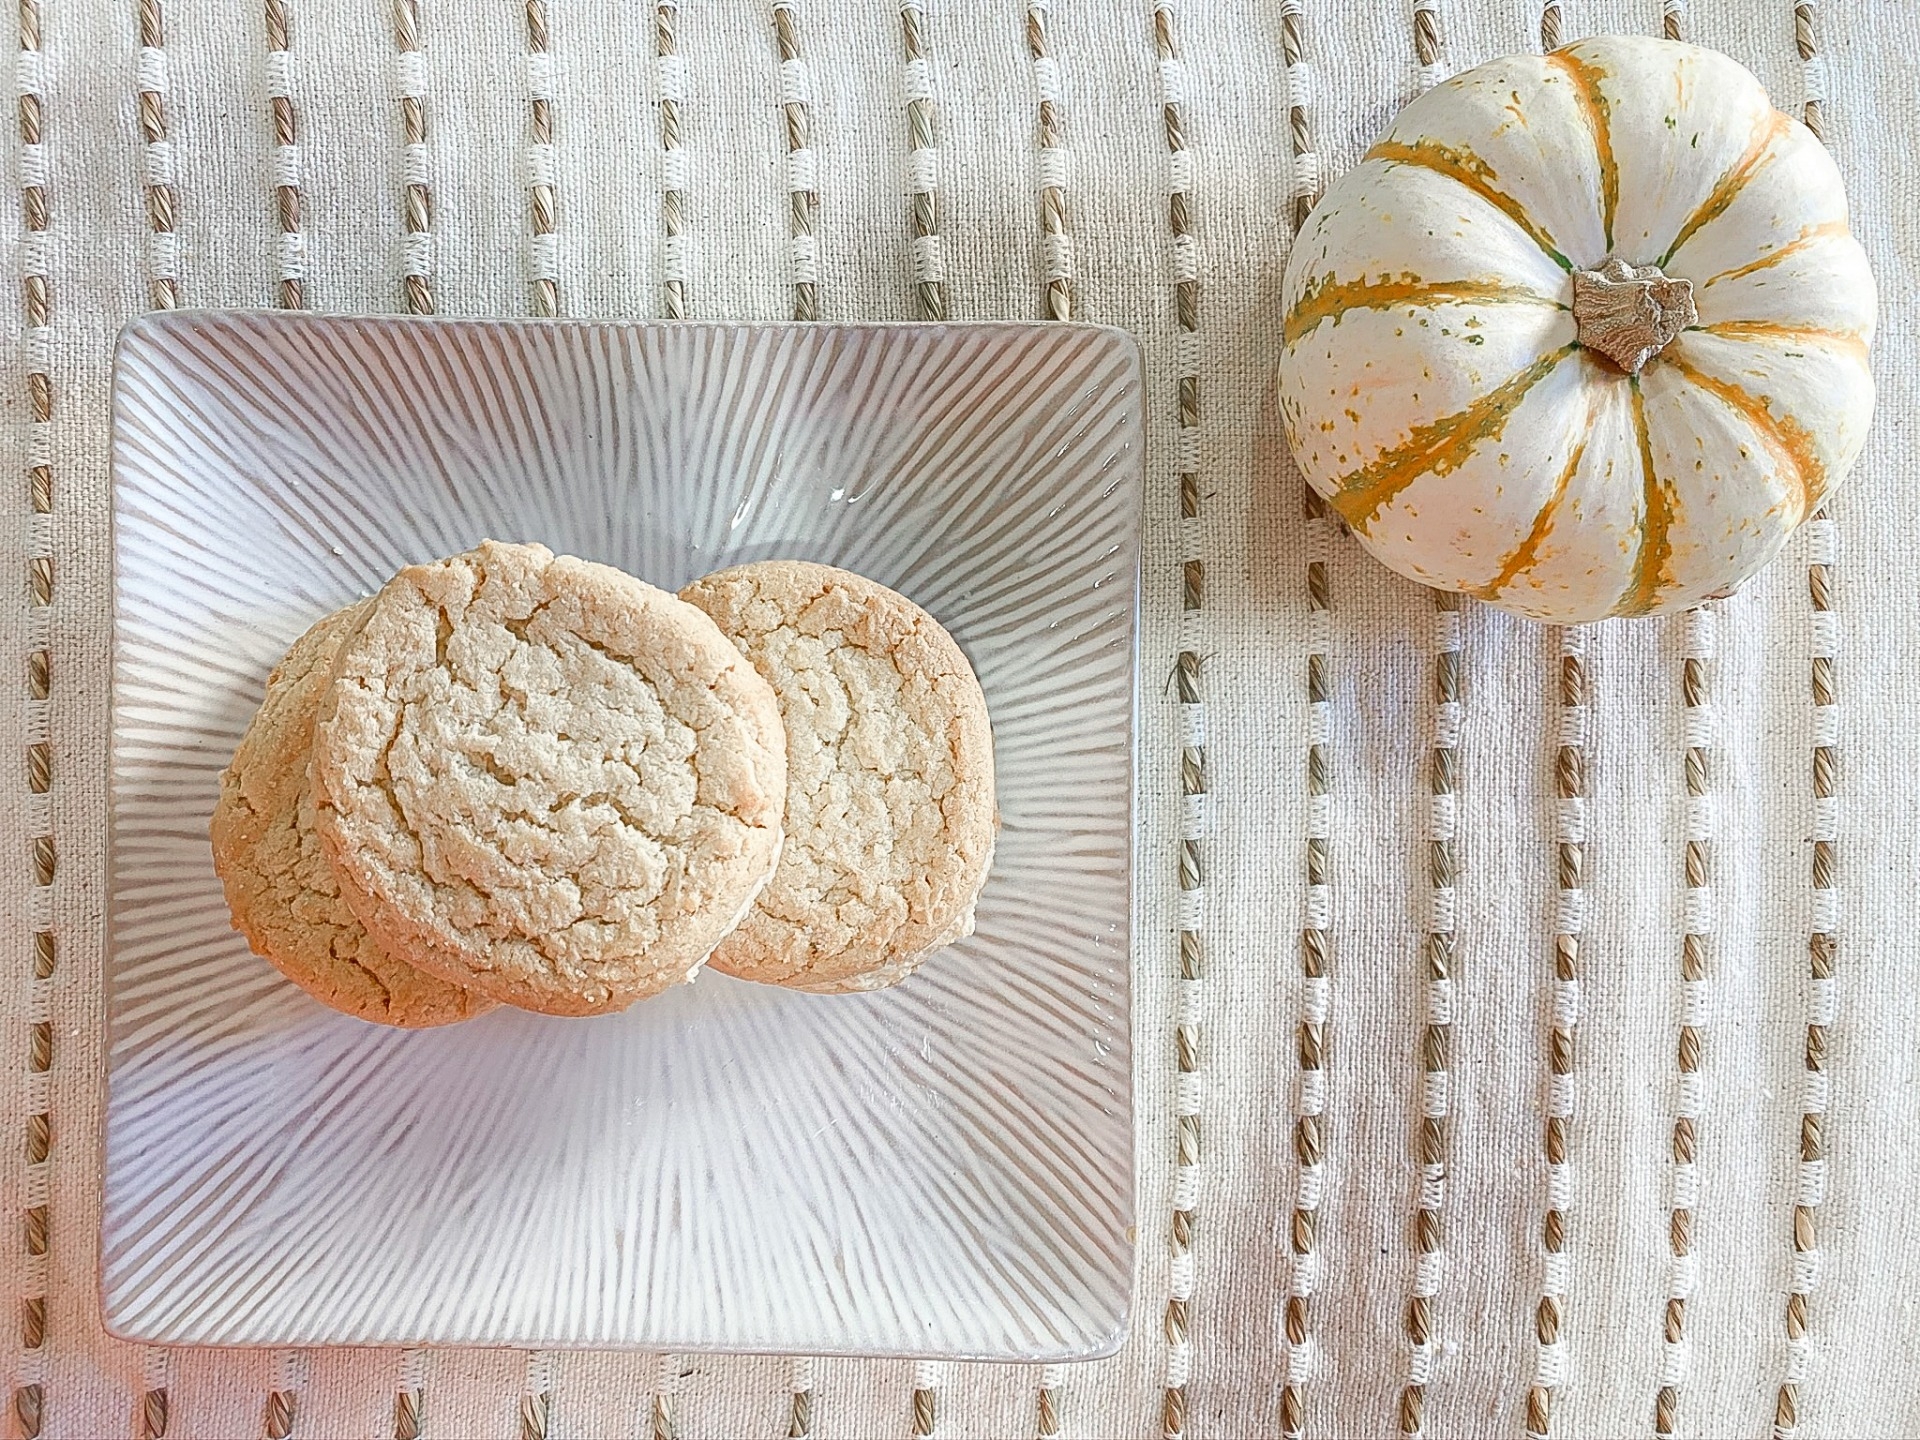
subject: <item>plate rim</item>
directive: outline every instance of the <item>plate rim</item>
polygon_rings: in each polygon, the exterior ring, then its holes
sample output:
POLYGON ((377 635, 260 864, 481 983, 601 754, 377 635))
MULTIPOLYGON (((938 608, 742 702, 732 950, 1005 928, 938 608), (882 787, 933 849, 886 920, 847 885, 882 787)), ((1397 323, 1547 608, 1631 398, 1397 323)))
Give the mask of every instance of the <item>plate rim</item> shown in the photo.
POLYGON ((108 554, 106 728, 104 751, 104 855, 99 1028, 102 1056, 97 1082, 101 1119, 94 1148, 102 1190, 92 1291, 103 1331, 119 1341, 173 1348, 415 1348, 630 1353, 656 1350, 705 1355, 816 1355, 826 1358, 903 1358, 975 1363, 1075 1363, 1112 1357, 1125 1346, 1136 1310, 1142 1257, 1139 1233, 1141 1129, 1136 1035, 1140 778, 1142 618, 1150 414, 1145 400, 1145 356, 1137 335, 1121 326, 1099 322, 1009 319, 836 321, 502 316, 282 311, 261 307, 187 307, 134 315, 115 334, 108 377, 108 554), (955 1348, 819 1343, 787 1348, 697 1339, 561 1340, 531 1335, 501 1338, 394 1336, 293 1341, 243 1338, 168 1339, 115 1311, 108 1295, 106 1180, 115 1056, 111 1038, 119 814, 116 773, 120 740, 124 594, 122 567, 122 409, 127 361, 136 345, 163 346, 209 322, 226 322, 292 330, 499 330, 785 332, 907 332, 1044 334, 1065 332, 1118 342, 1132 382, 1125 404, 1133 410, 1139 444, 1124 485, 1133 511, 1125 573, 1131 590, 1123 614, 1127 655, 1125 736, 1125 958, 1118 970, 1125 984, 1125 1004, 1120 1009, 1130 1061, 1125 1069, 1124 1186, 1115 1193, 1128 1265, 1125 1287, 1104 1331, 1082 1343, 1014 1352, 955 1348))

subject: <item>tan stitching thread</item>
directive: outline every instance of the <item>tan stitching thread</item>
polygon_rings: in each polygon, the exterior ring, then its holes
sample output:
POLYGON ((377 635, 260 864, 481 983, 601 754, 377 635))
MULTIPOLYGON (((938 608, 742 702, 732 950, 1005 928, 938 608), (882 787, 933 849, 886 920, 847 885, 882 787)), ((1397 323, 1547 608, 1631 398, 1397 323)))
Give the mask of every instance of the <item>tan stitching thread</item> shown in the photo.
POLYGON ((1589 685, 1584 628, 1560 629, 1558 676, 1559 734, 1552 772, 1557 808, 1555 883, 1559 893, 1557 922, 1553 945, 1543 1157, 1546 1168, 1545 1205, 1540 1234, 1542 1277, 1534 1318, 1538 1349, 1535 1380, 1526 1397, 1525 1430, 1529 1437, 1549 1436, 1554 1398, 1565 1374, 1564 1338, 1570 1270, 1569 1244, 1572 1185, 1568 1151, 1574 1110, 1573 1064, 1579 996, 1578 963, 1585 902, 1584 875, 1586 852, 1586 749, 1589 685))
POLYGON ((435 312, 433 280, 431 162, 427 144, 427 108, 426 65, 419 46, 416 0, 394 0, 393 15, 403 137, 403 296, 407 312, 426 316, 435 312))
POLYGON ((519 1416, 521 1440, 546 1440, 550 1401, 549 1393, 528 1391, 521 1395, 519 1416))
MULTIPOLYGON (((1571 1270, 1568 1249, 1572 1192, 1569 1145, 1574 1111, 1574 1040, 1579 998, 1579 948, 1584 916, 1584 867, 1586 847, 1586 744, 1589 689, 1584 628, 1559 629, 1559 733, 1553 775, 1557 806, 1555 883, 1560 895, 1553 952, 1547 1056, 1548 1068, 1541 1154, 1546 1168, 1545 1201, 1540 1233, 1542 1279, 1534 1317, 1537 1352, 1535 1378, 1526 1395, 1524 1425, 1529 1440, 1545 1440, 1550 1435, 1554 1399, 1565 1378, 1565 1331, 1571 1270)), ((1544 0, 1538 21, 1542 52, 1552 52, 1562 44, 1563 20, 1560 0, 1544 0)))
POLYGON ((901 0, 900 9, 904 50, 907 135, 907 186, 909 193, 910 256, 914 275, 917 312, 921 320, 945 320, 948 311, 939 201, 939 148, 930 59, 925 37, 925 18, 920 0, 901 0))
POLYGON ((301 173, 298 128, 291 83, 291 20, 288 0, 264 0, 266 39, 266 82, 272 138, 271 177, 279 236, 279 278, 276 302, 285 309, 303 309, 306 304, 306 258, 302 221, 301 173))
MULTIPOLYGON (((1824 506, 1805 526, 1811 638, 1810 690, 1813 709, 1812 788, 1812 885, 1807 1013, 1803 1052, 1803 1099, 1797 1140, 1798 1182, 1789 1240, 1792 1260, 1784 1323, 1787 1350, 1783 1380, 1776 1393, 1774 1440, 1792 1440, 1802 1422, 1802 1390, 1812 1368, 1811 1299, 1821 1268, 1817 1219, 1826 1194, 1826 1118, 1829 1090, 1827 1059, 1838 1000, 1834 971, 1837 954, 1838 898, 1836 878, 1838 736, 1835 673, 1839 633, 1833 610, 1833 570, 1837 546, 1836 527, 1824 506)), ((1809 129, 1824 142, 1824 116, 1819 86, 1817 13, 1811 0, 1794 4, 1795 39, 1806 93, 1802 112, 1809 129)))
POLYGON ((791 1399, 786 1434, 789 1440, 809 1440, 813 1433, 814 1413, 814 1361, 807 1357, 796 1357, 791 1361, 790 1380, 791 1399))
POLYGON ((547 1440, 551 1406, 551 1388, 552 1356, 546 1351, 528 1352, 526 1373, 519 1411, 521 1440, 547 1440))
POLYGON ((1427 1393, 1436 1357, 1440 1354, 1434 1305, 1444 1270, 1443 1219, 1450 1117, 1450 1075, 1452 976, 1457 950, 1456 920, 1458 743, 1463 677, 1460 621, 1464 598, 1452 592, 1433 591, 1435 646, 1433 673, 1433 743, 1429 758, 1430 817, 1427 856, 1431 911, 1422 949, 1427 1015, 1420 1038, 1421 1112, 1413 1131, 1412 1157, 1420 1177, 1410 1225, 1416 1265, 1403 1321, 1409 1348, 1409 1378, 1400 1395, 1399 1426, 1406 1435, 1424 1434, 1427 1393))
MULTIPOLYGON (((1051 0, 1028 0, 1027 37, 1038 99, 1037 124, 1039 198, 1042 236, 1042 313, 1047 319, 1070 321, 1073 309, 1073 244, 1066 200, 1069 158, 1062 134, 1062 92, 1059 64, 1052 52, 1049 34, 1051 0)), ((1060 1403, 1065 1371, 1060 1365, 1042 1366, 1035 1393, 1035 1440, 1054 1440, 1061 1435, 1060 1403)))
MULTIPOLYGON (((1309 720, 1306 777, 1305 907, 1300 948, 1302 1015, 1296 1038, 1298 1086, 1294 1110, 1293 1149, 1299 1172, 1289 1232, 1292 1273, 1283 1311, 1283 1363, 1279 1407, 1280 1431, 1289 1440, 1298 1440, 1305 1432, 1305 1384, 1310 1377, 1312 1353, 1312 1305, 1319 1279, 1320 1208, 1324 1190, 1325 1061, 1329 1012, 1328 969, 1331 948, 1329 699, 1331 640, 1329 564, 1336 528, 1325 502, 1303 481, 1302 491, 1306 528, 1306 595, 1309 619, 1309 651, 1305 678, 1309 720)), ((1293 224, 1297 234, 1319 196, 1319 161, 1312 145, 1308 111, 1311 81, 1303 38, 1301 0, 1282 0, 1281 27, 1293 162, 1293 224)))
POLYGON ((935 1362, 921 1361, 915 1364, 911 1397, 911 1434, 915 1440, 925 1440, 936 1435, 938 1418, 937 1393, 943 1376, 940 1368, 935 1362))
POLYGON ((1817 12, 1815 0, 1801 0, 1793 6, 1796 50, 1802 63, 1803 85, 1806 93, 1803 108, 1804 121, 1817 138, 1825 142, 1823 97, 1817 90, 1819 72, 1817 68, 1818 42, 1817 12))
POLYGON ((27 593, 29 606, 26 669, 26 769, 29 797, 29 915, 33 958, 29 986, 24 1198, 21 1351, 11 1397, 14 1430, 26 1440, 41 1434, 45 1410, 50 1173, 52 1157, 51 1068, 56 1050, 52 1022, 52 979, 57 955, 51 904, 57 854, 52 828, 53 753, 50 733, 54 478, 51 427, 55 403, 50 361, 51 294, 48 277, 49 177, 43 138, 43 87, 38 0, 21 0, 18 11, 18 76, 19 178, 24 232, 22 250, 24 321, 21 355, 30 405, 25 484, 29 506, 27 593))
POLYGON ((793 290, 793 317, 798 320, 819 319, 818 273, 816 227, 819 203, 816 155, 810 145, 811 118, 809 77, 801 56, 794 0, 774 0, 773 15, 776 42, 781 62, 782 109, 787 147, 789 203, 789 252, 793 290))
POLYGON ((136 1426, 141 1440, 160 1440, 167 1435, 170 1422, 170 1388, 171 1352, 164 1347, 147 1347, 143 1357, 143 1393, 136 1426))
POLYGON ((1063 140, 1063 103, 1059 63, 1050 49, 1049 28, 1052 0, 1028 0, 1026 33, 1038 97, 1037 120, 1039 201, 1042 238, 1042 312, 1045 317, 1066 322, 1072 318, 1074 254, 1067 200, 1068 171, 1071 155, 1063 140))
POLYGON ((151 308, 162 310, 177 308, 180 302, 173 155, 168 133, 165 97, 169 86, 160 0, 137 0, 139 45, 137 111, 145 152, 145 197, 148 223, 150 268, 149 299, 151 308))
POLYGON ((1293 193, 1292 216, 1295 231, 1304 225, 1322 190, 1321 162, 1312 142, 1310 123, 1312 75, 1304 44, 1301 0, 1281 0, 1281 30, 1289 104, 1289 123, 1292 157, 1293 193))
MULTIPOLYGON (((1452 978, 1456 949, 1455 913, 1458 738, 1463 665, 1460 641, 1461 596, 1437 590, 1433 594, 1435 636, 1434 675, 1434 739, 1429 759, 1430 813, 1428 863, 1431 915, 1422 953, 1426 988, 1426 1017, 1420 1040, 1421 1112, 1412 1136, 1412 1156, 1419 1177, 1411 1227, 1415 1266, 1404 1317, 1404 1332, 1408 1345, 1408 1380, 1400 1392, 1398 1420, 1402 1434, 1424 1435, 1427 1394, 1438 1353, 1434 1300, 1440 1288, 1444 1264, 1443 1216, 1450 1113, 1450 1066, 1452 978)), ((1443 79, 1443 41, 1435 0, 1412 0, 1412 35, 1421 91, 1443 79)))
POLYGON ((553 144, 554 124, 554 84, 545 0, 524 0, 528 39, 527 70, 529 96, 528 195, 530 230, 530 289, 533 314, 552 318, 560 313, 557 260, 556 209, 553 144))
POLYGON ((662 152, 662 220, 664 237, 662 305, 666 319, 686 318, 684 229, 689 173, 688 161, 681 143, 681 109, 686 99, 686 66, 677 52, 676 21, 679 0, 658 0, 655 10, 656 66, 660 98, 659 111, 662 152))
POLYGON ((1686 1307, 1696 1280, 1693 1239, 1698 1191, 1696 1164, 1700 1137, 1701 1073, 1705 1048, 1706 1010, 1705 985, 1709 967, 1712 919, 1710 811, 1712 714, 1708 699, 1714 616, 1712 606, 1701 606, 1683 616, 1682 700, 1685 729, 1684 775, 1686 818, 1682 876, 1685 904, 1680 960, 1680 1019, 1676 1041, 1676 1100, 1672 1143, 1672 1197, 1667 1226, 1671 1273, 1664 1323, 1661 1383, 1655 1396, 1654 1431, 1663 1436, 1675 1433, 1680 1396, 1688 1366, 1686 1307))
POLYGON ((1036 1392, 1036 1413, 1035 1432, 1036 1440, 1056 1440, 1063 1435, 1061 1415, 1061 1393, 1064 1382, 1064 1367, 1056 1364, 1041 1366, 1036 1392))
POLYGON ((1784 1378, 1776 1393, 1774 1440, 1792 1440, 1802 1421, 1802 1388, 1812 1370, 1811 1301, 1821 1267, 1817 1220, 1826 1189, 1826 1118, 1829 1090, 1827 1059, 1837 1007, 1837 933, 1836 842, 1837 718, 1834 665, 1839 633, 1832 609, 1832 577, 1836 546, 1835 526, 1824 510, 1805 526, 1808 550, 1807 576, 1812 619, 1811 699, 1813 704, 1812 795, 1812 914, 1808 941, 1809 979, 1804 1043, 1802 1108, 1797 1135, 1798 1178, 1789 1241, 1793 1260, 1784 1317, 1787 1351, 1784 1378))
POLYGON ((1191 200, 1192 170, 1184 118, 1186 74, 1177 35, 1177 12, 1173 0, 1155 0, 1155 36, 1162 86, 1162 119, 1169 159, 1169 227, 1171 231, 1177 349, 1175 460, 1182 534, 1181 637, 1174 675, 1181 729, 1180 783, 1182 799, 1177 878, 1178 975, 1174 1033, 1175 1093, 1175 1166, 1169 1239, 1170 1267, 1169 1297, 1163 1319, 1167 1353, 1161 1428, 1168 1440, 1188 1434, 1188 1383, 1192 1366, 1190 1322, 1194 1293, 1194 1250, 1201 1154, 1201 1117, 1197 1091, 1201 1054, 1200 1018, 1203 951, 1200 930, 1206 871, 1203 842, 1207 819, 1206 715, 1201 686, 1202 661, 1196 634, 1205 594, 1205 562, 1201 553, 1199 263, 1191 200))
POLYGON ((1411 0, 1412 35, 1419 72, 1417 83, 1421 91, 1430 88, 1444 77, 1441 61, 1443 42, 1437 7, 1438 0, 1411 0))
POLYGON ((676 1400, 680 1377, 679 1357, 671 1354, 662 1354, 656 1357, 655 1376, 650 1411, 650 1440, 678 1440, 679 1434, 676 1400))
POLYGON ((1311 1309, 1319 1278, 1320 1209, 1324 1191, 1325 1058, 1328 1042, 1329 999, 1327 974, 1331 950, 1329 701, 1331 640, 1329 563, 1335 527, 1325 503, 1308 487, 1302 487, 1307 531, 1306 581, 1310 642, 1305 678, 1309 720, 1306 779, 1308 801, 1305 856, 1306 908, 1301 936, 1302 1014, 1296 1036, 1297 1091, 1292 1139, 1299 1174, 1288 1236, 1292 1260, 1289 1293, 1284 1304, 1283 1382, 1280 1394, 1280 1430, 1290 1440, 1305 1432, 1304 1386, 1311 1373, 1312 1344, 1311 1309))
POLYGON ((424 1350, 414 1349, 403 1352, 396 1386, 393 1416, 393 1440, 421 1440, 425 1423, 425 1374, 428 1356, 424 1350))
POLYGON ((299 1410, 299 1399, 307 1380, 307 1358, 302 1351, 284 1351, 280 1356, 277 1382, 266 1397, 263 1430, 267 1440, 291 1440, 295 1436, 299 1410))
POLYGON ((1663 0, 1663 34, 1666 39, 1676 41, 1684 39, 1684 26, 1686 15, 1686 0, 1663 0))

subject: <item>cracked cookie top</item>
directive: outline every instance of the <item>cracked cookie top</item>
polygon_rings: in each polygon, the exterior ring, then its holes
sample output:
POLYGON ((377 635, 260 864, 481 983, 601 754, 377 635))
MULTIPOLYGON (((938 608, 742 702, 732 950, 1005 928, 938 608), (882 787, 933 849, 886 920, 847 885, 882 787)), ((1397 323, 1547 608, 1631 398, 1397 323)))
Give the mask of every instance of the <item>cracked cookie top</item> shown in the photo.
POLYGON ((234 924, 254 948, 304 990, 331 1007, 364 1020, 413 1029, 456 1022, 492 1009, 493 1002, 392 956, 368 935, 340 894, 331 867, 314 832, 307 768, 315 718, 340 646, 373 603, 365 601, 319 620, 295 642, 268 680, 264 699, 223 774, 210 829, 215 868, 222 880, 234 924))
POLYGON ((968 661, 950 635, 918 605, 882 585, 846 571, 804 562, 772 561, 733 567, 691 583, 680 594, 707 612, 753 661, 779 698, 788 746, 787 841, 779 865, 751 915, 715 950, 713 967, 740 977, 830 993, 878 988, 904 979, 931 950, 971 932, 974 905, 989 868, 995 832, 992 739, 984 696, 968 661))
POLYGON ((753 901, 779 854, 787 763, 778 707, 769 686, 701 611, 620 571, 528 545, 487 542, 460 556, 403 569, 381 592, 340 656, 315 730, 311 771, 316 825, 349 903, 372 936, 447 978, 524 1008, 556 1014, 602 1014, 688 979, 753 901))

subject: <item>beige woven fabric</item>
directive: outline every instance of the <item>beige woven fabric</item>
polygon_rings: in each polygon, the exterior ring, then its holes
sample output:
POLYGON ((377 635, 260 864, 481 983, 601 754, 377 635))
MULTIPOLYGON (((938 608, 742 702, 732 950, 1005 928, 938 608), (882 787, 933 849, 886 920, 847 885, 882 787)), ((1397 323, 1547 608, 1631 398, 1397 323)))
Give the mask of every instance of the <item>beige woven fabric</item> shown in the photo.
POLYGON ((1906 495, 1920 390, 1920 11, 1894 3, 1789 1, 1565 0, 1412 0, 1408 3, 873 0, 550 0, 535 26, 521 0, 145 0, 25 0, 24 103, 0 203, 0 440, 11 477, 0 498, 0 939, 0 1336, 18 1432, 56 1436, 772 1437, 1278 1435, 1296 1416, 1311 1436, 1518 1436, 1549 1407, 1554 1436, 1766 1436, 1782 1413, 1810 1437, 1920 1436, 1920 1000, 1913 730, 1920 529, 1906 495), (1145 345, 1153 408, 1145 603, 1135 1026, 1141 1130, 1139 1299, 1130 1341, 1115 1360, 1069 1368, 497 1353, 149 1354, 103 1337, 95 1311, 108 615, 106 367, 114 329, 152 302, 392 311, 430 299, 442 313, 864 318, 1062 316, 1127 326, 1145 345), (1786 110, 1817 98, 1884 293, 1877 428, 1853 486, 1767 575, 1702 620, 1609 625, 1572 640, 1472 605, 1446 616, 1304 510, 1267 398, 1294 200, 1355 159, 1395 107, 1442 73, 1539 42, 1561 33, 1674 28, 1750 64, 1786 110), (1578 935, 1577 990, 1554 976, 1559 935, 1578 935), (1452 740, 1452 793, 1433 796, 1431 749, 1452 740), (1451 933, 1449 981, 1432 980, 1428 932, 1451 933), (1804 1331, 1789 1343, 1789 1292, 1806 1294, 1804 1331), (276 148, 273 95, 299 146, 276 148), (1549 1116, 1564 1147, 1550 1198, 1549 1116), (1689 803, 1687 749, 1706 761, 1689 803))

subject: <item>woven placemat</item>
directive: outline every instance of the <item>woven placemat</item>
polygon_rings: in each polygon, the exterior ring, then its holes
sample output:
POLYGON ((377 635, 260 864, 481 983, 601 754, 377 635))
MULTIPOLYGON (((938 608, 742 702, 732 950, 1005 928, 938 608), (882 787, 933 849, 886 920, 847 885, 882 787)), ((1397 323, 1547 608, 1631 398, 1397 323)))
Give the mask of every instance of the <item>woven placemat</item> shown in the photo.
POLYGON ((1920 525, 1905 502, 1919 389, 1920 11, 1903 4, 1619 0, 1195 3, 695 0, 21 0, 12 204, 1 203, 7 466, 0 563, 22 580, 0 612, 0 756, 0 947, 1 1202, 12 1425, 21 1436, 587 1436, 1920 1435, 1920 1216, 1913 764, 1920 525), (109 581, 105 398, 113 332, 143 309, 215 305, 428 313, 836 319, 1052 317, 1124 325, 1145 346, 1151 399, 1137 890, 1141 1260, 1135 1322, 1121 1355, 1076 1368, 595 1354, 141 1351, 102 1334, 96 1301, 109 581), (1731 52, 1833 147, 1884 294, 1877 426, 1851 489, 1740 595, 1680 619, 1555 632, 1433 597, 1370 562, 1306 496, 1281 446, 1269 391, 1289 237, 1322 188, 1419 89, 1480 60, 1597 31, 1667 32, 1731 52))

